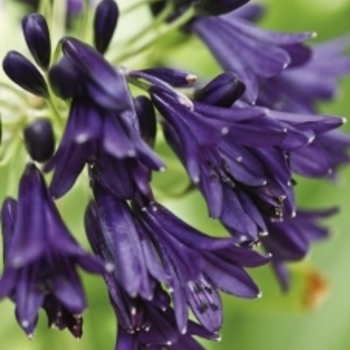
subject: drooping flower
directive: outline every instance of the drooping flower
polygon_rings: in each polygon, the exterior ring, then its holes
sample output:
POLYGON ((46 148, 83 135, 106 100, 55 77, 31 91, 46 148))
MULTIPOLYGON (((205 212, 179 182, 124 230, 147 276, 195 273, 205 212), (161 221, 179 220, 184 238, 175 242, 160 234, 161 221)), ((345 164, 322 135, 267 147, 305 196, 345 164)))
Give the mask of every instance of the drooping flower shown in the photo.
POLYGON ((337 127, 343 123, 343 119, 333 117, 295 114, 273 111, 258 107, 251 107, 241 102, 237 103, 231 108, 225 108, 234 102, 244 90, 234 79, 228 79, 232 73, 225 73, 217 78, 202 90, 196 93, 201 102, 193 101, 192 109, 180 104, 176 97, 153 88, 151 95, 154 103, 164 119, 163 125, 166 138, 173 149, 183 163, 193 183, 197 184, 206 199, 211 217, 218 218, 232 234, 240 236, 242 240, 256 241, 259 235, 266 234, 265 220, 282 220, 284 215, 294 215, 295 207, 292 185, 292 174, 288 160, 288 154, 307 145, 314 139, 316 134, 324 133, 337 127), (226 124, 225 135, 214 135, 215 128, 220 128, 224 120, 226 124), (196 118, 196 128, 187 125, 196 118), (205 129, 199 129, 200 123, 204 125, 205 129))
POLYGON ((66 56, 50 70, 50 80, 57 94, 63 97, 72 99, 68 121, 63 138, 55 155, 44 168, 48 171, 55 170, 50 188, 55 197, 59 197, 66 193, 72 186, 86 163, 90 163, 94 179, 101 182, 121 198, 131 198, 136 183, 141 191, 147 191, 148 181, 144 181, 144 168, 156 170, 163 169, 164 165, 158 157, 141 137, 136 109, 123 74, 115 70, 95 49, 75 39, 66 38, 62 43, 63 50, 66 56))
POLYGON ((87 235, 95 237, 93 245, 97 243, 103 257, 116 265, 114 276, 121 288, 130 296, 140 295, 143 299, 152 300, 154 296, 155 288, 159 283, 163 283, 173 290, 172 295, 177 326, 181 333, 186 333, 188 318, 188 308, 190 307, 201 324, 211 332, 217 332, 222 326, 222 312, 221 301, 218 290, 244 298, 255 298, 259 296, 258 288, 243 268, 259 266, 268 262, 268 258, 261 256, 249 249, 235 246, 231 238, 221 239, 209 237, 189 226, 159 204, 152 201, 141 195, 137 196, 132 211, 125 202, 119 200, 101 188, 95 187, 96 208, 90 206, 86 218, 87 235))
POLYGON ((330 217, 339 211, 336 208, 324 210, 298 210, 294 218, 287 218, 284 222, 276 223, 267 223, 269 235, 260 239, 265 250, 272 253, 272 257, 271 262, 280 284, 283 290, 288 290, 290 285, 289 275, 286 263, 298 261, 305 257, 309 250, 311 243, 327 238, 329 235, 329 230, 319 225, 319 221, 330 217))
POLYGON ((342 37, 330 41, 311 46, 311 59, 299 66, 287 68, 279 76, 266 79, 261 79, 261 87, 258 102, 259 104, 270 108, 297 113, 317 113, 317 103, 332 99, 338 91, 338 86, 337 82, 341 77, 350 72, 350 56, 346 56, 344 52, 348 46, 347 38, 342 37))
POLYGON ((246 84, 246 91, 245 96, 249 102, 253 103, 257 100, 259 89, 259 77, 267 78, 277 76, 287 67, 298 66, 307 61, 310 57, 310 50, 302 45, 305 41, 313 36, 313 33, 281 33, 268 31, 258 28, 251 23, 236 15, 234 10, 233 12, 217 17, 197 17, 190 23, 190 30, 202 40, 208 47, 214 56, 225 71, 233 71, 246 84))
POLYGON ((191 334, 210 339, 215 339, 218 335, 188 320, 188 331, 179 332, 174 311, 171 307, 171 299, 167 292, 161 287, 160 280, 170 284, 170 276, 167 275, 159 261, 152 242, 131 212, 126 203, 117 200, 100 189, 96 189, 97 199, 96 204, 91 203, 87 210, 85 218, 85 226, 90 243, 94 251, 108 261, 115 261, 117 268, 113 274, 105 274, 104 278, 108 288, 110 300, 118 320, 118 336, 116 344, 116 350, 130 349, 140 349, 144 346, 161 346, 168 349, 185 344, 191 349, 198 349, 199 345, 192 339, 191 334), (135 294, 136 289, 130 291, 131 285, 138 285, 142 288, 135 294), (146 285, 148 292, 144 294, 146 285))
POLYGON ((98 258, 87 253, 79 246, 69 232, 59 214, 47 190, 43 177, 34 164, 28 164, 20 182, 18 202, 10 198, 4 201, 2 212, 2 227, 4 247, 4 271, 0 281, 0 298, 7 296, 11 298, 16 305, 16 317, 19 324, 28 335, 32 336, 36 326, 40 307, 45 309, 53 326, 62 329, 66 327, 75 335, 80 336, 81 315, 86 307, 85 295, 77 271, 78 266, 91 273, 103 274, 111 267, 98 258))

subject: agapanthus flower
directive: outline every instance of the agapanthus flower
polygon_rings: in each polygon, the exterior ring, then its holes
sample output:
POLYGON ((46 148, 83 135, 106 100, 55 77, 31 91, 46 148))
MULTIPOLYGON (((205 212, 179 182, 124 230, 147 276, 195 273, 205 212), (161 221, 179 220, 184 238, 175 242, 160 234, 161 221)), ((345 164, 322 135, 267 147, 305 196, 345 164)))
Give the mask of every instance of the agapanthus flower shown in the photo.
POLYGON ((276 223, 268 223, 269 235, 260 239, 265 250, 272 253, 272 265, 277 276, 282 289, 288 290, 290 285, 289 273, 285 263, 298 261, 304 258, 308 252, 311 243, 327 238, 329 235, 329 230, 321 226, 319 221, 330 217, 339 211, 336 207, 325 210, 298 210, 294 218, 287 218, 284 222, 276 223))
POLYGON ((314 138, 316 134, 321 134, 340 126, 343 122, 342 118, 285 113, 247 105, 241 102, 237 103, 231 108, 220 107, 232 104, 243 91, 236 81, 229 78, 232 73, 227 73, 218 77, 200 92, 195 93, 202 102, 194 101, 192 110, 180 104, 176 98, 154 88, 152 92, 153 101, 164 118, 163 124, 166 138, 186 168, 192 182, 196 184, 206 199, 211 217, 218 218, 232 234, 240 236, 242 240, 256 241, 260 235, 266 235, 265 220, 282 220, 285 215, 294 216, 295 207, 292 183, 292 173, 288 159, 289 154, 300 148, 307 146, 314 138), (193 118, 203 121, 207 129, 201 130, 197 122, 197 129, 185 127, 193 118), (216 138, 214 126, 219 127, 221 121, 226 121, 226 134, 216 138), (222 88, 230 84, 231 88, 222 88), (211 105, 205 104, 207 100, 211 105), (238 93, 232 93, 232 89, 238 93))
POLYGON ((246 85, 246 97, 248 101, 253 103, 257 100, 259 89, 259 77, 267 78, 277 76, 287 67, 298 66, 307 61, 310 57, 310 50, 303 45, 306 40, 312 38, 313 33, 281 33, 268 31, 258 28, 253 24, 238 16, 233 12, 217 17, 197 17, 190 23, 190 31, 199 37, 208 47, 214 56, 225 71, 234 71, 238 76, 246 85))
POLYGON ((80 279, 77 272, 77 266, 93 274, 102 274, 111 269, 111 264, 106 264, 100 259, 84 251, 77 243, 67 229, 50 196, 40 171, 32 164, 28 164, 20 181, 18 201, 8 197, 4 202, 2 210, 2 228, 4 247, 4 262, 5 268, 0 281, 0 298, 7 296, 11 298, 16 305, 15 313, 18 323, 28 335, 32 336, 36 326, 39 309, 44 308, 52 325, 62 329, 66 327, 76 336, 81 335, 81 315, 86 307, 86 299, 80 279))
POLYGON ((186 333, 188 318, 188 308, 191 307, 199 322, 207 329, 212 332, 218 331, 222 324, 222 312, 221 301, 218 290, 244 298, 255 298, 259 296, 258 288, 243 268, 259 266, 269 261, 268 257, 261 256, 250 249, 237 247, 230 238, 212 238, 196 230, 182 221, 161 205, 142 196, 138 195, 132 209, 124 202, 117 199, 102 188, 95 185, 94 189, 96 204, 89 207, 86 218, 86 228, 89 236, 96 237, 91 245, 99 244, 100 253, 105 259, 117 265, 113 275, 120 286, 128 295, 134 297, 138 295, 147 300, 153 300, 155 288, 159 283, 164 283, 171 289, 177 326, 181 333, 186 333))
POLYGON ((118 320, 118 336, 115 349, 122 350, 131 348, 140 349, 146 346, 160 346, 167 348, 186 344, 191 349, 198 349, 199 345, 192 339, 191 334, 210 339, 216 339, 219 335, 208 331, 203 327, 188 320, 187 332, 180 332, 177 326, 174 311, 170 305, 171 299, 167 292, 162 289, 161 285, 157 280, 161 279, 169 283, 169 278, 155 256, 151 243, 138 226, 139 231, 135 230, 136 221, 133 220, 126 204, 116 200, 97 189, 98 193, 96 204, 91 203, 87 210, 85 218, 85 225, 89 240, 94 252, 108 261, 118 261, 120 265, 119 272, 112 274, 105 274, 104 278, 108 288, 110 300, 118 320), (143 283, 148 280, 152 282, 152 294, 146 294, 147 298, 143 298, 142 294, 131 296, 125 288, 125 280, 121 279, 121 269, 127 272, 126 278, 133 277, 137 280, 144 279, 143 283), (125 251, 122 255, 115 254, 121 249, 114 249, 118 246, 127 248, 127 252, 133 251, 137 254, 139 243, 134 246, 126 243, 135 240, 135 234, 141 238, 140 243, 141 249, 136 259, 130 260, 125 251), (129 275, 133 269, 132 264, 139 261, 146 265, 140 265, 141 269, 134 275, 129 275), (124 223, 130 228, 129 232, 134 233, 128 238, 127 231, 119 225, 124 223), (99 207, 99 201, 103 201, 103 207, 109 203, 111 207, 107 206, 108 212, 99 207), (119 221, 112 217, 114 212, 122 216, 122 220, 119 221), (148 277, 141 272, 143 266, 150 272, 148 277))
POLYGON ((338 91, 338 87, 337 82, 341 77, 350 72, 350 56, 345 55, 344 52, 348 46, 348 38, 342 37, 330 41, 311 46, 311 57, 308 61, 301 65, 296 67, 290 67, 285 70, 278 76, 267 79, 261 79, 261 87, 258 100, 258 104, 269 107, 270 108, 298 113, 317 113, 317 107, 318 102, 327 101, 334 97, 338 91))
MULTIPOLYGON (((114 180, 113 176, 117 174, 125 174, 124 178, 133 177, 133 169, 137 169, 135 175, 135 184, 138 178, 142 177, 142 167, 158 170, 162 169, 164 165, 154 152, 141 137, 137 117, 137 112, 123 73, 117 71, 93 48, 73 38, 67 38, 62 41, 62 46, 65 57, 50 70, 50 80, 57 94, 63 97, 72 99, 68 121, 64 135, 56 153, 46 166, 47 171, 54 170, 53 180, 51 184, 51 191, 55 197, 59 197, 66 193, 72 186, 86 163, 92 164, 92 168, 97 170, 99 175, 96 179, 101 178, 104 183, 110 183, 110 188, 115 187, 108 179, 114 180), (114 157, 115 162, 109 162, 114 157), (103 168, 107 172, 100 172, 103 168)), ((130 198, 130 194, 121 197, 130 198)))

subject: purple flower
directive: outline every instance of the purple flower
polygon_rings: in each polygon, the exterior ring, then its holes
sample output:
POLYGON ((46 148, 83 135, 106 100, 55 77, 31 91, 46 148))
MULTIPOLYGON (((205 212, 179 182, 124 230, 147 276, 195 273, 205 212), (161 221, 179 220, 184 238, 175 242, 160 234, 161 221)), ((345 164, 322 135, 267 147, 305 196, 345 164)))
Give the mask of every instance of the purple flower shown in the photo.
POLYGON ((63 48, 66 57, 50 70, 50 80, 57 94, 63 97, 72 99, 68 120, 64 134, 56 154, 46 165, 45 171, 55 170, 50 188, 53 195, 57 198, 65 194, 73 185, 86 163, 90 164, 92 178, 121 198, 130 199, 136 187, 145 194, 149 191, 149 169, 156 170, 161 170, 165 167, 159 158, 141 137, 138 119, 142 111, 136 109, 123 74, 117 72, 95 49, 74 39, 64 39, 63 48))
POLYGON ((118 335, 116 349, 129 349, 130 346, 136 349, 138 345, 158 346, 163 345, 167 348, 175 344, 179 346, 185 342, 198 347, 190 335, 197 335, 207 338, 216 338, 218 334, 210 332, 188 320, 188 332, 180 333, 177 326, 174 311, 170 306, 171 298, 162 288, 160 282, 170 284, 170 278, 166 273, 160 262, 151 239, 143 226, 133 215, 127 204, 114 198, 101 189, 95 188, 96 204, 91 203, 87 210, 85 218, 85 225, 90 243, 95 253, 101 255, 106 261, 115 261, 116 269, 113 274, 105 274, 104 278, 108 288, 111 303, 118 319, 118 335))
POLYGON ((338 208, 323 210, 298 210, 294 218, 287 218, 284 222, 278 223, 268 223, 269 235, 261 239, 264 249, 272 254, 272 265, 283 290, 289 290, 289 274, 285 264, 289 262, 298 261, 304 258, 308 252, 311 243, 329 237, 329 230, 320 226, 319 221, 329 217, 338 212, 338 208))
POLYGON ((183 163, 193 183, 197 185, 206 199, 211 217, 220 219, 233 235, 239 236, 243 240, 256 241, 259 235, 266 234, 265 220, 282 220, 284 215, 294 215, 295 207, 292 185, 292 174, 289 162, 289 154, 307 145, 314 139, 316 134, 320 134, 337 127, 343 123, 343 119, 333 117, 296 114, 268 110, 260 107, 251 107, 241 102, 237 103, 231 108, 222 108, 232 104, 242 90, 234 79, 228 79, 232 73, 226 73, 213 80, 204 88, 196 93, 202 102, 192 101, 192 108, 180 103, 178 97, 154 87, 151 93, 154 104, 164 118, 163 125, 166 138, 170 145, 183 163), (196 119, 195 127, 190 123, 196 119))
POLYGON ((78 275, 76 270, 78 266, 91 273, 103 274, 111 265, 106 265, 98 258, 87 253, 78 245, 70 234, 62 220, 48 192, 43 178, 38 169, 32 164, 28 164, 20 182, 18 203, 12 199, 5 200, 2 210, 3 239, 4 243, 4 262, 5 268, 0 283, 0 298, 7 296, 11 298, 17 306, 15 312, 18 323, 29 336, 33 334, 37 321, 40 307, 44 308, 53 324, 59 328, 67 327, 75 334, 80 334, 79 329, 75 329, 76 323, 71 323, 75 319, 79 319, 86 306, 85 295, 78 275))
POLYGON ((261 79, 261 87, 258 102, 259 104, 270 108, 298 113, 316 113, 317 103, 330 100, 335 96, 338 90, 337 80, 346 74, 350 72, 350 57, 343 54, 348 46, 348 42, 346 38, 342 37, 337 39, 312 46, 311 56, 310 60, 299 66, 287 68, 279 76, 268 79, 261 79))
POLYGON ((154 296, 154 289, 157 284, 164 283, 172 290, 177 325, 181 333, 186 333, 188 313, 188 307, 190 307, 202 325, 210 331, 215 332, 221 328, 222 320, 221 300, 219 295, 218 289, 230 294, 245 298, 256 298, 259 294, 258 288, 242 267, 256 267, 268 262, 268 258, 259 255, 249 249, 233 246, 233 239, 221 239, 209 237, 189 226, 159 204, 138 195, 132 211, 126 203, 117 199, 101 188, 95 187, 94 192, 96 200, 96 207, 90 207, 87 213, 86 220, 87 232, 93 247, 97 245, 101 255, 107 260, 116 265, 114 276, 121 288, 131 296, 140 295, 143 299, 152 300, 154 296))
POLYGON ((234 12, 217 17, 198 17, 193 20, 190 27, 191 31, 204 41, 220 64, 225 71, 234 71, 245 84, 247 89, 245 96, 249 102, 256 102, 259 90, 259 77, 267 78, 279 75, 283 70, 289 66, 297 66, 308 60, 310 56, 310 51, 302 45, 304 41, 312 37, 313 33, 286 33, 270 32, 256 27, 242 18, 239 17, 234 12))

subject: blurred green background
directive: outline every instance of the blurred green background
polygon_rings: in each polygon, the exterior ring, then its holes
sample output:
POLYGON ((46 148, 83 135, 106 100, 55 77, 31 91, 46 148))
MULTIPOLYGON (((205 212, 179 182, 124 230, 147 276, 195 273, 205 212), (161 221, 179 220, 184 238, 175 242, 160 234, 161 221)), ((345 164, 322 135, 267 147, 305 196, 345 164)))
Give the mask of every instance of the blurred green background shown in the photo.
MULTIPOLYGON (((329 241, 320 243, 313 247, 312 254, 305 262, 292 266, 292 289, 289 295, 282 294, 268 267, 251 272, 263 291, 263 298, 255 301, 244 301, 230 297, 224 297, 225 309, 225 325, 222 332, 222 341, 218 343, 206 343, 207 349, 226 350, 256 350, 345 350, 350 349, 350 206, 349 198, 350 190, 350 168, 340 171, 341 181, 336 184, 320 181, 299 180, 296 188, 298 203, 305 208, 318 208, 340 205, 342 209, 341 214, 325 223, 333 228, 334 235, 329 241), (322 281, 319 285, 311 285, 310 276, 322 281)), ((34 341, 30 342, 16 324, 13 314, 13 304, 7 300, 0 303, 0 349, 13 350, 23 349, 34 350, 48 350, 69 349, 80 350, 113 349, 116 335, 116 324, 103 283, 99 277, 83 276, 88 293, 89 309, 85 315, 84 338, 78 343, 67 332, 47 331, 46 316, 42 313, 34 341)), ((288 1, 274 0, 266 0, 267 13, 261 25, 267 28, 288 31, 318 31, 317 42, 343 34, 350 31, 350 2, 346 0, 292 0, 288 1)), ((171 50, 164 41, 161 48, 151 53, 152 59, 187 68, 208 78, 214 75, 219 70, 205 48, 197 40, 191 40, 180 50, 171 50)), ((199 195, 193 194, 179 200, 166 200, 165 204, 186 220, 209 233, 222 233, 217 224, 206 218, 207 214, 205 205, 199 195)), ((81 244, 86 244, 81 225, 84 207, 88 197, 81 183, 65 198, 59 204, 72 230, 77 234, 81 244)), ((345 78, 340 82, 341 92, 334 102, 319 107, 321 111, 350 118, 350 78, 345 78)), ((181 178, 176 175, 161 175, 156 178, 161 187, 174 183, 174 177, 181 178)), ((119 26, 119 31, 126 27, 125 23, 119 26)))

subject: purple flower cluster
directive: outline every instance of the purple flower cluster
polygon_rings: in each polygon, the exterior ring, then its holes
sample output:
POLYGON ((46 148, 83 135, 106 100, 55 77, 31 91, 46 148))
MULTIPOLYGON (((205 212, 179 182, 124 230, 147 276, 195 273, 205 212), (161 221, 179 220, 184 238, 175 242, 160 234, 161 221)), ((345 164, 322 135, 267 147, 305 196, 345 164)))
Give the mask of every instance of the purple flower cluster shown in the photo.
MULTIPOLYGON (((85 295, 75 267, 103 275, 118 322, 116 350, 167 349, 202 349, 193 336, 216 340, 223 323, 223 310, 220 292, 248 299, 257 298, 262 294, 245 269, 271 263, 283 288, 288 289, 289 281, 285 263, 302 259, 308 251, 311 242, 327 236, 327 230, 319 226, 319 220, 333 214, 337 210, 311 211, 297 209, 294 196, 295 174, 311 177, 329 177, 340 165, 349 162, 350 137, 335 130, 345 122, 343 118, 317 114, 315 104, 320 100, 328 99, 334 94, 336 79, 350 70, 350 59, 342 54, 343 43, 339 41, 313 47, 306 44, 312 33, 283 34, 259 29, 252 23, 260 14, 262 8, 246 4, 248 0, 171 0, 177 15, 193 5, 198 13, 186 26, 186 33, 197 35, 205 42, 225 71, 203 87, 193 87, 196 76, 185 71, 162 67, 133 70, 110 64, 103 55, 108 49, 119 18, 118 4, 111 0, 102 0, 96 8, 93 29, 93 47, 76 38, 65 36, 60 40, 61 56, 52 63, 50 33, 45 18, 38 14, 30 14, 21 22, 25 39, 36 65, 16 51, 9 52, 3 60, 3 69, 9 78, 24 89, 52 103, 52 94, 69 104, 68 116, 56 149, 53 128, 49 119, 39 118, 26 127, 23 134, 25 146, 32 160, 43 165, 28 163, 20 180, 17 200, 7 197, 3 203, 1 217, 4 248, 4 272, 0 282, 0 298, 7 296, 16 304, 16 318, 26 334, 33 335, 40 307, 45 310, 50 324, 60 329, 68 328, 76 338, 82 335, 82 313, 86 307, 85 295), (164 171, 166 166, 154 150, 159 123, 166 141, 184 166, 194 190, 198 189, 206 201, 210 217, 218 220, 230 235, 220 238, 207 235, 184 222, 156 200, 151 187, 152 171, 164 171), (53 201, 69 192, 86 167, 89 175, 92 198, 85 212, 85 230, 95 256, 86 253, 71 237, 53 201), (147 95, 133 96, 129 83, 141 87, 147 95), (324 65, 324 57, 339 61, 337 68, 324 65), (43 175, 52 171, 52 180, 47 188, 43 175), (266 256, 252 249, 261 242, 266 256), (180 93, 180 87, 186 87, 190 95, 180 93), (189 319, 189 310, 195 316, 196 322, 189 319)), ((160 2, 151 8, 155 14, 166 2, 160 2)))

